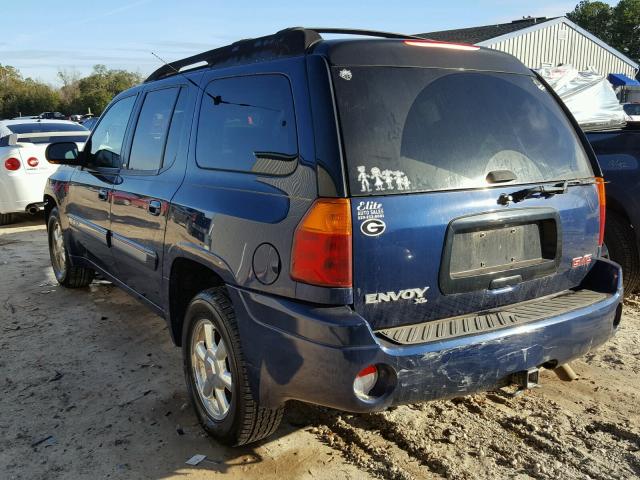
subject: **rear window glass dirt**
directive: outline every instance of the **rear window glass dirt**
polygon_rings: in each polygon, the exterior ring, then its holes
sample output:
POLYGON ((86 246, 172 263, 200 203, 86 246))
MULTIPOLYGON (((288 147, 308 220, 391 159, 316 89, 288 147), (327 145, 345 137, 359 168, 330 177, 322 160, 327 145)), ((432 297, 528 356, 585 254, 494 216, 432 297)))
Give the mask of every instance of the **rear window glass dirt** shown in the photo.
POLYGON ((393 194, 407 192, 477 188, 490 186, 486 179, 488 173, 503 170, 511 171, 516 177, 514 184, 585 178, 593 176, 588 159, 572 126, 557 103, 538 81, 528 76, 482 72, 462 72, 435 69, 380 67, 337 68, 332 69, 352 195, 393 194))

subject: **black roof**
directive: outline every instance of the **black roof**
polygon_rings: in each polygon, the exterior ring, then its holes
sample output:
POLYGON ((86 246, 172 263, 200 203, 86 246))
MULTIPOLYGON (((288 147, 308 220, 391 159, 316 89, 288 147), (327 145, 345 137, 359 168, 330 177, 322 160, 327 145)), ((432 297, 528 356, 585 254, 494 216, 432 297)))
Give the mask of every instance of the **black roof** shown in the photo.
POLYGON ((272 35, 251 39, 241 40, 232 44, 163 65, 147 78, 146 83, 172 76, 190 70, 213 67, 217 68, 235 65, 249 64, 308 54, 316 54, 325 56, 333 66, 359 66, 384 65, 425 66, 441 68, 465 68, 479 70, 488 70, 528 74, 528 69, 512 56, 494 50, 470 46, 452 55, 451 50, 431 48, 421 48, 420 43, 434 45, 430 41, 420 37, 410 35, 362 30, 352 30, 332 28, 306 28, 296 27, 283 30, 272 35), (324 40, 320 33, 334 33, 373 37, 378 39, 346 39, 324 40))
POLYGON ((221 66, 244 63, 259 62, 284 57, 304 54, 315 44, 322 41, 321 33, 357 35, 364 36, 372 36, 384 38, 404 39, 419 38, 412 35, 377 31, 335 28, 312 28, 294 27, 282 30, 274 34, 262 37, 240 40, 232 44, 211 50, 180 60, 168 63, 154 71, 144 82, 149 82, 173 75, 184 69, 204 62, 208 66, 221 66))
POLYGON ((553 20, 553 18, 539 17, 528 17, 521 19, 506 23, 467 28, 448 30, 417 34, 420 37, 443 41, 456 42, 461 42, 474 44, 523 29, 541 23, 553 20))

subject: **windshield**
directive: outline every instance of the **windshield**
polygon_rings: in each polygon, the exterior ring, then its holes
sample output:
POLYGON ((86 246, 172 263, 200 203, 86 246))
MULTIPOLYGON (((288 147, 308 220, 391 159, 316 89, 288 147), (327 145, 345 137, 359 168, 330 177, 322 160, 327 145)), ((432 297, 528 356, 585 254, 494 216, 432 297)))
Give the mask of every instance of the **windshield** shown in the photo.
POLYGON ((333 74, 352 195, 393 194, 406 192, 477 188, 492 186, 487 180, 488 173, 507 170, 516 178, 510 183, 515 184, 593 177, 589 161, 571 124, 553 98, 535 78, 521 75, 419 68, 377 67, 333 68, 333 74))

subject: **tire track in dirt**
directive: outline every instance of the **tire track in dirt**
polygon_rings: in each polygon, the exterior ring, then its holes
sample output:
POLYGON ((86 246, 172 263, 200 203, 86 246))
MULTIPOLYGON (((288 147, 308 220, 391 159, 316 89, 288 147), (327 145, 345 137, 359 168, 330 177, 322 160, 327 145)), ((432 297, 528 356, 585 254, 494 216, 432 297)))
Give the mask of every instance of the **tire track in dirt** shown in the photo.
POLYGON ((320 429, 320 436, 326 443, 342 452, 346 459, 354 461, 356 465, 374 475, 383 478, 388 478, 392 480, 409 480, 417 478, 398 465, 394 458, 393 453, 366 439, 366 432, 353 427, 339 416, 335 416, 325 427, 320 429))
POLYGON ((528 394, 513 399, 501 392, 440 402, 398 407, 389 411, 362 415, 339 415, 330 413, 319 420, 323 430, 321 438, 337 433, 343 442, 329 444, 340 451, 347 460, 362 467, 362 463, 350 448, 353 444, 366 453, 375 466, 368 465, 366 471, 382 478, 411 478, 420 472, 403 470, 407 459, 416 461, 433 476, 454 479, 498 478, 521 475, 541 479, 576 479, 591 478, 599 480, 635 478, 640 470, 640 435, 611 423, 582 419, 570 412, 565 411, 554 402, 528 394), (400 465, 400 471, 390 476, 391 467, 400 465), (377 436, 377 441, 370 441, 377 436))

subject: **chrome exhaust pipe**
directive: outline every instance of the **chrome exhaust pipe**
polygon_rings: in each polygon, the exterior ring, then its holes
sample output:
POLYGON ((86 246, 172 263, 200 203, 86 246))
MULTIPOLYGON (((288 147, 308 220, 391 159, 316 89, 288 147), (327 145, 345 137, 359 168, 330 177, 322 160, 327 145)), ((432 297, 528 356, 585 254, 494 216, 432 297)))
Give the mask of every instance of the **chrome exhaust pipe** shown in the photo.
POLYGON ((39 213, 40 209, 38 206, 34 205, 31 205, 27 207, 27 212, 32 215, 35 215, 39 213))

